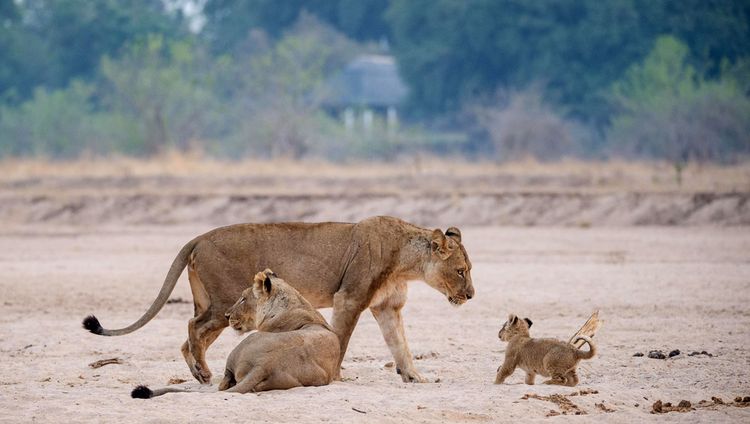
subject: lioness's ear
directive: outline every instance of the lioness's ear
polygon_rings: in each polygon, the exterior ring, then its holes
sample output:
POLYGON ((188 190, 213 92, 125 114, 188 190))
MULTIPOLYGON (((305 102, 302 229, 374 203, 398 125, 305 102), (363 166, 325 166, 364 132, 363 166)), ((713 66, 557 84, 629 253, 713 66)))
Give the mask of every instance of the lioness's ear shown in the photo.
POLYGON ((266 272, 259 272, 255 274, 253 280, 256 283, 261 284, 267 276, 265 273, 266 272))
POLYGON ((270 268, 266 268, 263 272, 265 275, 270 276, 277 277, 277 276, 270 268))
POLYGON ((450 257, 453 251, 450 247, 448 241, 443 233, 440 229, 436 229, 432 232, 431 241, 431 248, 432 252, 436 254, 440 259, 445 260, 450 257))
POLYGON ((524 318, 524 319, 526 322, 529 328, 532 326, 533 322, 528 318, 524 318))
POLYGON ((252 291, 253 295, 256 299, 260 299, 263 293, 263 280, 259 280, 256 278, 252 285, 252 291))
POLYGON ((456 242, 461 243, 461 233, 459 229, 455 227, 450 227, 446 230, 445 235, 452 238, 456 241, 456 242))
POLYGON ((269 295, 272 289, 272 283, 270 277, 267 276, 263 283, 264 289, 269 295))

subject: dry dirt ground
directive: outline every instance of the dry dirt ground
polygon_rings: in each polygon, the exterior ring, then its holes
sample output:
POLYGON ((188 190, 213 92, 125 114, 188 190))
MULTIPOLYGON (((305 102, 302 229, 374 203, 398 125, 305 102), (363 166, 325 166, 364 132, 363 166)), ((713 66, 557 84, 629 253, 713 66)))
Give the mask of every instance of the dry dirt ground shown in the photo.
MULTIPOLYGON (((169 265, 182 244, 209 226, 26 225, 5 223, 0 227, 0 422, 387 422, 504 422, 560 420, 582 422, 750 422, 750 409, 736 404, 697 406, 699 401, 719 397, 727 403, 750 392, 750 227, 700 227, 559 228, 463 227, 465 243, 474 265, 475 299, 457 309, 423 283, 413 282, 405 313, 407 335, 419 369, 433 383, 405 385, 388 364, 392 359, 371 314, 365 312, 354 334, 343 367, 344 380, 325 387, 240 395, 213 393, 171 394, 151 400, 132 400, 128 394, 137 383, 160 387, 175 378, 189 380, 182 385, 196 387, 179 352, 193 308, 189 303, 171 303, 146 327, 126 337, 104 338, 87 333, 79 327, 82 316, 95 312, 107 328, 130 324, 145 310, 157 293, 169 265), (492 385, 495 371, 501 362, 505 345, 497 339, 497 330, 510 311, 533 319, 532 335, 568 338, 594 309, 600 309, 604 324, 597 337, 600 355, 580 365, 581 384, 575 388, 525 384, 520 370, 503 385, 492 385), (649 413, 657 400, 668 402, 690 401, 695 409, 658 415, 649 413), (663 360, 632 356, 653 349, 682 351, 681 355, 663 360), (116 357, 124 362, 91 369, 90 362, 116 357), (689 352, 705 350, 713 355, 687 356, 689 352), (546 416, 577 411, 586 415, 546 416), (583 389, 585 395, 569 396, 583 389)), ((227 329, 207 354, 214 375, 221 373, 227 354, 242 338, 227 329)), ((184 275, 171 297, 190 299, 188 284, 184 275)))

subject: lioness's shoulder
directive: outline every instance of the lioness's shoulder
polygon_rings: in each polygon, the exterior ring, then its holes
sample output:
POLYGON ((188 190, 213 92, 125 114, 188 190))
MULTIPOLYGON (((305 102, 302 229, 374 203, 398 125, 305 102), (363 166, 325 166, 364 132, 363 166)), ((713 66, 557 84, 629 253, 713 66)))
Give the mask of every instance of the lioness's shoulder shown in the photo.
POLYGON ((363 220, 356 224, 356 227, 361 231, 384 232, 410 232, 425 231, 422 228, 398 218, 390 216, 375 216, 363 220))

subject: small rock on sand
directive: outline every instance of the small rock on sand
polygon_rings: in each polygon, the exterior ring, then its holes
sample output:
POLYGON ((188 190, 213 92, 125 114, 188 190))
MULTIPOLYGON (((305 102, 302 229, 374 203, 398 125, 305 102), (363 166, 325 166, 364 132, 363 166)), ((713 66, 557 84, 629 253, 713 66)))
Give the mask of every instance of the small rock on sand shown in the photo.
POLYGON ((649 352, 648 357, 654 359, 666 359, 666 356, 662 351, 658 350, 653 350, 649 352))

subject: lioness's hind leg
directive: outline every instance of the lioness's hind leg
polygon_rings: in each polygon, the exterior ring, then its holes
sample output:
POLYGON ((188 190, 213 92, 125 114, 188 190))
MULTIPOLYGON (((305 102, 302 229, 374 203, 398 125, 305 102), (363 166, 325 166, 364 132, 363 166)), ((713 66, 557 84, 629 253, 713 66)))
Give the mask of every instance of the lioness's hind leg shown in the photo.
POLYGON ((188 327, 189 338, 188 340, 189 352, 194 360, 194 364, 190 364, 190 360, 186 358, 192 374, 202 384, 210 384, 212 374, 205 360, 205 353, 208 348, 216 339, 227 325, 227 320, 222 316, 213 318, 210 309, 199 316, 190 320, 188 327))
POLYGON ((255 367, 243 378, 230 388, 226 390, 226 392, 239 393, 246 393, 258 391, 257 386, 263 382, 268 377, 268 373, 260 367, 255 367))
POLYGON ((236 385, 236 381, 234 375, 229 369, 225 370, 225 374, 223 379, 218 388, 219 391, 223 391, 228 389, 236 385))
POLYGON ((188 366, 191 371, 191 373, 194 368, 195 362, 195 360, 190 351, 189 342, 189 340, 186 340, 181 347, 181 352, 188 366))

